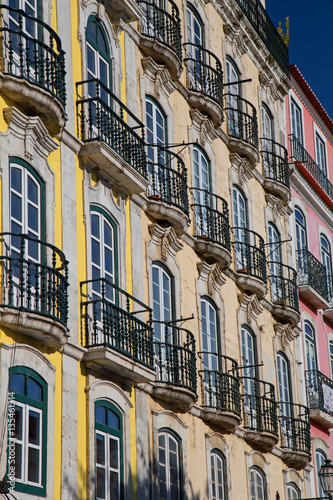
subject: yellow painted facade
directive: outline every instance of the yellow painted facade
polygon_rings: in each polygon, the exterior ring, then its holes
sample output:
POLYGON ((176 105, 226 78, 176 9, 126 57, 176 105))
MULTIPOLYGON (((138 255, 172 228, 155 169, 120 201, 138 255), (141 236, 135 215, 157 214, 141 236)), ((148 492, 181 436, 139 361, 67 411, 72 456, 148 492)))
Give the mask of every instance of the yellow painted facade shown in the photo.
MULTIPOLYGON (((279 273, 293 264, 290 239, 290 198, 288 160, 275 152, 285 146, 284 97, 289 90, 288 55, 283 44, 277 53, 271 52, 242 0, 178 2, 53 0, 30 11, 22 0, 19 7, 0 8, 12 28, 5 27, 0 93, 1 201, 0 399, 6 402, 7 392, 15 392, 22 426, 10 440, 16 444, 16 474, 8 474, 7 430, 1 442, 0 475, 7 478, 17 499, 194 500, 289 500, 291 485, 305 497, 310 489, 310 433, 300 365, 299 313, 296 282, 279 273)), ((8 406, 3 405, 1 419, 7 418, 8 406)))

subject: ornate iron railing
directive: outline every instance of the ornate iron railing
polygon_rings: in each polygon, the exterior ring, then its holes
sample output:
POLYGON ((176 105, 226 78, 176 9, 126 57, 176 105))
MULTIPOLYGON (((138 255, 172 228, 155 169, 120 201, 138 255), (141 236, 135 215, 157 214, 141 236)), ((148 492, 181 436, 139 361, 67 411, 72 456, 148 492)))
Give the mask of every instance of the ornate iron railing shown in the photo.
POLYGON ((237 0, 238 3, 264 43, 277 63, 285 73, 289 76, 290 72, 289 65, 289 55, 288 48, 272 22, 260 0, 237 0))
POLYGON ((147 144, 148 152, 148 177, 150 184, 147 193, 148 197, 173 205, 179 208, 187 215, 189 215, 189 204, 187 178, 187 171, 184 162, 180 156, 170 150, 166 147, 158 146, 147 144))
POLYGON ((275 397, 275 393, 274 386, 267 382, 250 377, 241 377, 243 389, 241 396, 243 412, 244 428, 260 432, 269 432, 277 436, 278 434, 278 426, 277 403, 275 397))
POLYGON ((180 60, 182 60, 181 29, 179 10, 176 4, 171 0, 167 0, 162 3, 151 1, 136 0, 144 13, 140 23, 140 33, 150 38, 155 39, 162 43, 175 52, 180 60))
POLYGON ((230 235, 229 212, 227 202, 220 196, 213 194, 206 190, 194 188, 189 188, 192 195, 193 202, 191 206, 194 213, 194 236, 197 238, 203 238, 221 245, 230 251, 231 249, 230 235))
POLYGON ((236 270, 240 273, 255 277, 267 284, 267 278, 266 259, 264 241, 260 235, 253 231, 240 227, 233 227, 231 229, 233 236, 233 240, 232 244, 234 253, 234 258, 236 270))
POLYGON ((331 274, 327 274, 327 284, 328 296, 330 307, 333 307, 333 275, 331 274))
POLYGON ((76 83, 77 97, 77 120, 78 136, 83 142, 98 141, 104 141, 138 172, 144 177, 147 178, 147 167, 145 150, 144 131, 144 126, 128 108, 98 79, 92 79, 76 83))
POLYGON ((104 278, 81 282, 80 286, 81 296, 81 327, 82 345, 87 348, 100 347, 108 347, 125 355, 133 360, 154 369, 153 338, 153 330, 151 325, 152 315, 152 310, 140 301, 104 278))
POLYGON ((317 182, 330 198, 333 201, 333 185, 327 177, 326 173, 322 171, 297 138, 292 134, 290 134, 289 137, 290 142, 291 158, 292 159, 303 164, 306 169, 317 182))
POLYGON ((328 284, 327 276, 326 271, 326 267, 311 254, 308 249, 304 248, 306 249, 296 251, 296 256, 298 276, 298 285, 308 285, 312 287, 317 293, 327 301, 329 300, 327 283, 328 284))
POLYGON ((190 90, 197 92, 209 97, 218 103, 223 109, 223 74, 221 62, 219 60, 213 53, 205 49, 201 46, 190 43, 185 43, 184 46, 185 54, 184 61, 187 72, 187 85, 190 90))
POLYGON ((68 263, 62 251, 52 245, 24 234, 0 233, 0 242, 2 249, 2 253, 0 257, 1 275, 1 282, 0 307, 6 307, 34 313, 46 316, 67 326, 68 312, 68 263))
POLYGON ((65 107, 66 101, 65 74, 65 54, 61 47, 60 39, 53 29, 37 18, 29 16, 24 11, 0 4, 1 25, 0 30, 1 46, 0 71, 5 74, 17 77, 28 81, 48 91, 65 107))
POLYGON ((184 388, 189 390, 196 394, 196 362, 195 339, 193 334, 188 330, 165 323, 153 322, 162 326, 159 331, 164 341, 154 341, 155 353, 155 361, 157 376, 157 381, 163 383, 184 388))
POLYGON ((306 386, 308 406, 311 409, 318 409, 324 412, 329 413, 332 417, 333 413, 333 380, 323 374, 317 370, 305 371, 306 386))
POLYGON ((264 138, 260 139, 261 146, 261 150, 260 152, 262 156, 264 173, 265 177, 267 178, 283 184, 288 188, 290 188, 290 178, 289 174, 288 153, 286 148, 280 144, 272 140, 264 138))
POLYGON ((269 270, 269 278, 272 302, 291 308, 299 312, 299 306, 297 282, 297 272, 292 268, 279 262, 270 261, 268 262, 269 270))
POLYGON ((258 149, 258 132, 257 113, 255 107, 249 102, 236 94, 226 93, 228 94, 224 94, 225 102, 224 106, 227 117, 227 121, 228 135, 241 140, 250 144, 255 148, 258 149))
POLYGON ((310 419, 309 421, 309 409, 302 405, 283 402, 279 402, 279 407, 280 413, 279 417, 280 427, 281 447, 305 453, 310 454, 311 450, 310 419))
POLYGON ((232 358, 210 352, 200 352, 199 355, 202 361, 203 369, 199 370, 199 375, 201 379, 202 391, 202 407, 215 409, 224 412, 230 412, 240 416, 241 412, 240 386, 237 362, 232 358))

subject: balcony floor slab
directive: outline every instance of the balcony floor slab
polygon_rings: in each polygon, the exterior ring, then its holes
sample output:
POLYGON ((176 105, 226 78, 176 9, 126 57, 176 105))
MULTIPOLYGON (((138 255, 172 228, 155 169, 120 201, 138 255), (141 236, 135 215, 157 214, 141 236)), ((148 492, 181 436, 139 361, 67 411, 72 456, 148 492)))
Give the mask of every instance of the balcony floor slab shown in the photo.
POLYGON ((199 110, 202 114, 207 115, 210 117, 215 127, 217 127, 221 125, 223 121, 223 108, 213 99, 197 91, 188 90, 188 102, 191 107, 199 110))
POLYGON ((37 341, 53 350, 59 350, 66 342, 68 337, 69 337, 67 329, 62 323, 56 321, 52 318, 41 314, 5 307, 0 307, 0 325, 20 333, 37 341))
POLYGON ((294 309, 285 305, 282 303, 277 302, 273 302, 272 314, 280 321, 285 323, 288 322, 292 325, 290 326, 293 327, 297 325, 300 319, 300 313, 294 309))
POLYGON ((201 418, 206 421, 228 431, 234 431, 240 423, 241 417, 232 412, 228 411, 223 411, 211 408, 201 408, 201 418))
POLYGON ((264 180, 264 189, 269 193, 279 196, 282 200, 284 204, 288 204, 291 198, 291 192, 289 188, 284 184, 280 182, 266 177, 264 180))
POLYGON ((178 236, 182 235, 187 229, 189 225, 189 219, 187 215, 179 208, 174 205, 169 204, 165 202, 161 201, 155 197, 146 198, 145 212, 155 221, 165 221, 172 226, 175 232, 178 236))
POLYGON ((304 469, 310 461, 311 459, 311 455, 305 452, 301 451, 294 450, 286 448, 282 448, 282 459, 288 466, 297 470, 304 469))
POLYGON ((182 62, 174 51, 166 45, 153 38, 141 34, 139 40, 139 46, 141 50, 146 57, 151 57, 156 63, 160 64, 164 64, 170 73, 171 79, 175 81, 179 79, 182 71, 182 62))
POLYGON ((298 288, 300 297, 306 300, 306 301, 317 309, 325 309, 329 307, 328 303, 314 288, 309 285, 299 285, 298 288))
POLYGON ((151 382, 155 380, 156 375, 155 370, 146 366, 135 360, 128 357, 120 352, 115 350, 110 347, 98 346, 100 347, 90 347, 83 357, 83 360, 87 366, 98 370, 98 366, 105 372, 116 375, 120 379, 124 381, 128 385, 135 385, 136 383, 151 382))
POLYGON ((324 427, 328 429, 329 429, 333 428, 333 414, 328 413, 323 411, 319 409, 313 409, 309 408, 310 414, 310 419, 315 421, 320 424, 324 427))
POLYGON ((213 259, 217 261, 220 265, 220 266, 224 268, 229 266, 232 260, 231 253, 222 245, 208 240, 203 237, 196 237, 195 239, 194 250, 201 255, 206 259, 213 259))
POLYGON ((133 194, 143 192, 145 191, 148 185, 148 181, 128 163, 114 150, 105 142, 96 140, 82 144, 79 154, 80 158, 91 168, 95 170, 107 180, 116 185, 125 194, 133 194))
POLYGON ((267 286, 264 282, 257 278, 247 274, 246 270, 242 271, 243 270, 237 270, 236 278, 236 282, 241 290, 253 293, 257 296, 259 300, 263 298, 267 293, 267 286))
POLYGON ((261 431, 249 430, 246 429, 244 435, 244 439, 255 448, 259 450, 266 451, 272 450, 275 445, 277 444, 278 440, 278 436, 273 433, 265 431, 261 431))
POLYGON ((153 390, 152 395, 157 398, 174 407, 183 411, 188 411, 193 405, 196 400, 196 394, 187 388, 176 386, 169 384, 161 382, 155 382, 153 386, 153 390))

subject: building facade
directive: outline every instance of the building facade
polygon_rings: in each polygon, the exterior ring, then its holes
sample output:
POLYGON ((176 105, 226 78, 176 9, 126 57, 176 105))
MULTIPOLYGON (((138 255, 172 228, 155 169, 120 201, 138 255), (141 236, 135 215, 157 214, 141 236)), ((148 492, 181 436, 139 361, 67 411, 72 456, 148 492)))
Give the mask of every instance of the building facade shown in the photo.
POLYGON ((291 187, 293 211, 293 235, 295 258, 298 274, 298 282, 300 302, 303 353, 307 398, 310 413, 312 444, 312 462, 314 467, 312 481, 314 496, 322 496, 323 493, 317 479, 317 473, 324 460, 332 456, 329 450, 332 444, 330 429, 333 424, 333 408, 331 404, 332 384, 332 354, 333 350, 332 337, 332 267, 331 256, 332 234, 332 185, 330 181, 332 174, 333 144, 333 123, 317 98, 296 66, 291 66, 292 87, 286 100, 287 131, 289 138, 289 153, 292 163, 291 187))
POLYGON ((293 223, 285 122, 285 99, 291 86, 287 48, 258 0, 180 1, 153 2, 144 0, 63 1, 11 0, 1 8, 2 25, 0 112, 2 282, 0 312, 0 396, 3 406, 0 475, 15 483, 15 498, 79 499, 268 500, 276 496, 288 500, 312 493, 310 423, 304 381, 296 274, 293 264, 293 223), (7 425, 8 408, 14 408, 15 426, 7 425))

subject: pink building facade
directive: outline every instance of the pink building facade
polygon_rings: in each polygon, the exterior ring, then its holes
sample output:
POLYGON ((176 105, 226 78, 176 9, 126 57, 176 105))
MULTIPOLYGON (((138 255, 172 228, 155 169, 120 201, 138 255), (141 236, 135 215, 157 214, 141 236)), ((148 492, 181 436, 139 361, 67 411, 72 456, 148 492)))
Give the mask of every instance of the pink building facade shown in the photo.
POLYGON ((299 340, 299 351, 300 375, 305 377, 304 390, 310 412, 312 443, 312 464, 308 468, 311 480, 312 496, 321 496, 323 493, 318 483, 318 471, 325 458, 333 459, 333 368, 333 286, 332 273, 333 225, 333 122, 313 92, 296 66, 291 66, 292 88, 286 98, 286 126, 291 172, 291 188, 293 212, 291 234, 297 273, 301 317, 300 321, 301 333, 299 340))

